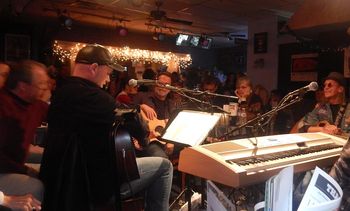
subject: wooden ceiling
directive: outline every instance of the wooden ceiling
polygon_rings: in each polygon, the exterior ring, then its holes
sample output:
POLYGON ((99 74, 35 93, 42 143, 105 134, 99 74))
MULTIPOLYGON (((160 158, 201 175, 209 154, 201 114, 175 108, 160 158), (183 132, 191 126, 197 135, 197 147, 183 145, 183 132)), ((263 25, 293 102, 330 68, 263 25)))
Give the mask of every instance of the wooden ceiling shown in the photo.
POLYGON ((15 16, 30 17, 35 17, 41 19, 57 19, 61 16, 69 17, 73 20, 73 24, 81 24, 109 28, 114 28, 117 26, 125 26, 131 31, 139 31, 152 33, 155 31, 171 34, 175 34, 181 32, 185 33, 204 34, 220 36, 246 36, 248 21, 260 19, 267 15, 275 14, 288 20, 301 4, 304 0, 2 0, 0 4, 2 10, 15 16))

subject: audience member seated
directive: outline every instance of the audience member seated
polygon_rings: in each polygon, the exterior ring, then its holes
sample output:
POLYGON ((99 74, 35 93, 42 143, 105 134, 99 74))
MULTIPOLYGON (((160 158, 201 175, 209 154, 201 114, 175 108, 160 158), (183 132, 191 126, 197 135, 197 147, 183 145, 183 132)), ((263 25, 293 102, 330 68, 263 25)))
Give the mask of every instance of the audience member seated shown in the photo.
POLYGON ((335 134, 350 133, 350 109, 349 105, 346 101, 345 93, 346 83, 345 79, 341 73, 335 72, 331 72, 325 79, 323 85, 324 97, 327 102, 322 102, 318 103, 312 111, 304 116, 302 120, 300 121, 298 126, 299 132, 322 132, 330 134, 335 134))
POLYGON ((265 112, 269 110, 269 94, 266 88, 259 84, 254 87, 254 94, 258 96, 259 96, 262 102, 262 111, 265 112))
MULTIPOLYGON (((218 78, 217 78, 213 76, 207 76, 203 79, 201 87, 203 89, 201 90, 208 92, 208 93, 219 94, 219 89, 221 84, 218 78)), ((229 100, 226 98, 221 97, 212 95, 205 95, 205 101, 209 102, 213 105, 215 105, 221 108, 223 108, 224 103, 225 104, 228 104, 229 100)))
POLYGON ((137 165, 141 178, 120 184, 119 178, 116 174, 116 167, 114 147, 110 139, 110 132, 115 121, 115 99, 100 87, 109 82, 109 75, 113 69, 121 69, 112 59, 110 52, 102 46, 96 44, 83 47, 77 54, 71 77, 67 78, 57 90, 55 95, 52 99, 48 115, 48 142, 43 156, 40 174, 45 186, 45 196, 42 204, 43 210, 55 211, 74 210, 119 210, 116 206, 120 198, 124 199, 142 191, 146 192, 145 199, 146 203, 145 211, 152 210, 167 211, 169 207, 169 198, 172 180, 172 164, 166 159, 155 157, 136 158, 137 165))
MULTIPOLYGON (((157 75, 155 71, 149 68, 145 69, 145 70, 142 75, 142 79, 144 79, 155 80, 157 75)), ((147 92, 152 91, 152 87, 145 85, 141 85, 138 89, 139 92, 147 92)))
MULTIPOLYGON (((277 112, 277 114, 271 119, 270 124, 270 129, 269 134, 282 134, 289 133, 294 122, 293 113, 291 108, 287 107, 277 112)), ((270 96, 268 107, 268 111, 269 110, 276 108, 278 105, 283 96, 281 92, 280 91, 276 89, 271 91, 270 96)))
POLYGON ((132 100, 134 96, 138 93, 138 87, 136 84, 135 86, 129 85, 129 80, 132 78, 128 77, 126 77, 122 79, 121 82, 122 91, 121 92, 117 94, 116 98, 116 102, 119 103, 127 105, 131 105, 133 104, 133 100, 132 100))
POLYGON ((5 82, 8 76, 10 69, 9 65, 8 65, 5 63, 0 62, 0 90, 5 84, 5 82))
POLYGON ((249 120, 255 118, 257 114, 262 112, 262 101, 259 96, 253 93, 251 80, 246 76, 242 76, 237 79, 236 86, 235 94, 239 99, 239 107, 241 108, 245 108, 246 110, 247 116, 247 120, 249 120))
POLYGON ((29 60, 18 63, 12 66, 7 80, 4 89, 0 90, 0 181, 0 189, 7 194, 14 194, 18 195, 30 193, 40 200, 42 199, 43 189, 42 184, 35 178, 38 174, 37 170, 25 165, 30 145, 33 141, 37 127, 46 119, 48 104, 44 102, 48 100, 50 94, 47 94, 48 86, 48 78, 46 68, 43 64, 29 60), (20 186, 17 184, 24 184, 20 186))
POLYGON ((41 210, 41 202, 30 194, 22 195, 12 195, 4 194, 1 190, 0 193, 0 210, 3 211, 24 211, 41 210))
POLYGON ((350 141, 348 140, 346 144, 344 146, 339 158, 335 163, 329 173, 339 184, 343 191, 343 196, 341 205, 339 209, 339 211, 345 211, 350 210, 350 158, 350 141))

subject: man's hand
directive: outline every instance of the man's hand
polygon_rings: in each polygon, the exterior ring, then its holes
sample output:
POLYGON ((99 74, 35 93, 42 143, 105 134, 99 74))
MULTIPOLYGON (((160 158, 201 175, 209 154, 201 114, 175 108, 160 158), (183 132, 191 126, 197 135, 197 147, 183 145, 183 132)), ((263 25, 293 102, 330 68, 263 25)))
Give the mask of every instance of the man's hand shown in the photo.
POLYGON ((157 118, 157 115, 154 109, 151 107, 145 104, 141 104, 140 107, 142 111, 143 111, 145 115, 149 120, 154 120, 152 119, 157 118))
POLYGON ((37 210, 35 211, 41 210, 41 202, 34 197, 30 194, 26 194, 28 195, 18 196, 4 196, 4 201, 2 205, 10 208, 14 211, 30 211, 37 210))
POLYGON ((174 144, 170 143, 166 143, 165 147, 165 151, 167 155, 171 155, 173 153, 174 149, 174 144))
POLYGON ((329 125, 325 125, 322 129, 322 132, 329 134, 335 135, 340 133, 340 129, 334 125, 333 125, 327 124, 329 125))

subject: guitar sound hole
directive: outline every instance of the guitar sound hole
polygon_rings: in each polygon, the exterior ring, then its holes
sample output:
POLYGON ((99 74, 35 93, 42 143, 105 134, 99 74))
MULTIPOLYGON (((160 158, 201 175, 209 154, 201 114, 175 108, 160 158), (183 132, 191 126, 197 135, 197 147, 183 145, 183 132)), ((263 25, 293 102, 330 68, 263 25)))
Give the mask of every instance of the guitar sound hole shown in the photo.
POLYGON ((164 127, 160 126, 158 126, 155 128, 155 132, 160 133, 158 134, 162 134, 164 130, 164 127))

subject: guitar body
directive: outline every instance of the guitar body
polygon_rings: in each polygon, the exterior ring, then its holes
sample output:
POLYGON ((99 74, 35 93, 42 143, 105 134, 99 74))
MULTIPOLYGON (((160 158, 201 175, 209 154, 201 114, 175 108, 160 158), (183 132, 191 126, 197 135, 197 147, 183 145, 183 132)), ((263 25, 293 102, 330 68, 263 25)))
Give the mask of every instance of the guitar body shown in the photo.
POLYGON ((111 135, 112 140, 114 141, 116 157, 116 161, 118 172, 119 175, 121 179, 121 183, 126 182, 133 181, 131 180, 139 179, 140 177, 136 161, 136 159, 134 147, 129 132, 121 126, 117 124, 116 124, 113 129, 111 135))
POLYGON ((141 110, 140 112, 142 117, 147 123, 149 128, 150 134, 150 139, 155 138, 151 136, 160 136, 162 133, 166 125, 167 120, 160 120, 155 118, 151 120, 147 118, 146 114, 141 110))

